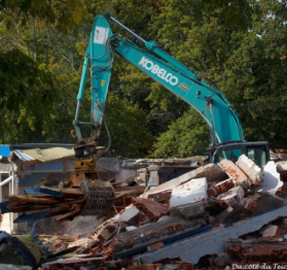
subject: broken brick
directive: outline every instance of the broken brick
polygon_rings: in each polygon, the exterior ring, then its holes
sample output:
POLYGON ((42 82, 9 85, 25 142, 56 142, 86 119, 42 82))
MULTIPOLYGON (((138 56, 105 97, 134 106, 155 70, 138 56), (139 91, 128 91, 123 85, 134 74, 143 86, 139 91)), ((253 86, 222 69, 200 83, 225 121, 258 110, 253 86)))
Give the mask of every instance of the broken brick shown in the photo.
POLYGON ((204 219, 200 218, 192 220, 186 220, 180 217, 176 216, 162 222, 158 222, 143 226, 135 230, 128 232, 123 232, 117 235, 113 239, 114 241, 112 250, 114 255, 121 258, 135 254, 141 251, 147 250, 147 247, 155 243, 159 242, 168 243, 172 239, 180 239, 181 237, 185 237, 189 234, 202 227, 206 225, 206 221, 204 219))
POLYGON ((154 187, 141 195, 141 197, 146 198, 152 194, 162 193, 164 191, 168 192, 169 191, 173 188, 189 181, 192 179, 205 177, 207 181, 208 182, 225 180, 227 177, 226 173, 216 164, 211 163, 206 165, 205 165, 196 169, 186 173, 173 179, 158 186, 154 187))
POLYGON ((149 193, 148 198, 158 202, 162 202, 167 201, 170 199, 171 195, 171 190, 164 190, 164 191, 152 194, 150 194, 149 193))
POLYGON ((222 207, 235 206, 238 204, 242 204, 242 200, 245 194, 245 192, 243 188, 239 186, 235 187, 234 187, 226 192, 218 196, 217 199, 222 207))
POLYGON ((234 183, 232 179, 227 179, 227 180, 220 182, 214 185, 209 188, 208 187, 207 193, 209 197, 213 196, 214 197, 227 191, 233 187, 234 187, 234 183))
POLYGON ((152 251, 161 247, 165 245, 164 244, 163 242, 159 242, 152 244, 147 247, 148 252, 149 251, 152 251))
POLYGON ((223 159, 218 165, 226 172, 228 176, 238 183, 240 185, 244 187, 249 187, 251 184, 251 182, 244 172, 239 168, 231 161, 226 159, 223 159))
POLYGON ((228 239, 225 244, 225 249, 233 255, 242 259, 246 259, 247 260, 264 262, 268 261, 277 262, 284 259, 287 253, 287 249, 286 244, 282 242, 263 240, 252 240, 232 239, 228 239))
POLYGON ((168 205, 156 202, 152 200, 148 199, 141 198, 137 198, 133 200, 134 204, 134 205, 148 216, 151 220, 158 219, 160 216, 165 215, 169 212, 169 208, 168 205))

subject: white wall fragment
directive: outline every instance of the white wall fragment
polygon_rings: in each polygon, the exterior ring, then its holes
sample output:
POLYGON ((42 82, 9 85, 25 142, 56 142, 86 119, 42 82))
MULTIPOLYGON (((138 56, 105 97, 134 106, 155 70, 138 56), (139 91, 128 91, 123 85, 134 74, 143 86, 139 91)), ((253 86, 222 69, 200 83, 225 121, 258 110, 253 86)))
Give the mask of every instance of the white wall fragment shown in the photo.
POLYGON ((207 201, 207 182, 205 177, 201 178, 193 179, 186 183, 175 187, 172 190, 172 192, 170 202, 170 208, 173 208, 182 205, 190 204, 201 201, 207 201))
POLYGON ((262 175, 263 181, 259 184, 257 189, 256 190, 256 191, 263 192, 267 192, 274 195, 277 192, 278 188, 282 187, 283 183, 284 182, 280 181, 280 175, 277 171, 277 167, 274 161, 269 161, 265 166, 262 171, 262 175))

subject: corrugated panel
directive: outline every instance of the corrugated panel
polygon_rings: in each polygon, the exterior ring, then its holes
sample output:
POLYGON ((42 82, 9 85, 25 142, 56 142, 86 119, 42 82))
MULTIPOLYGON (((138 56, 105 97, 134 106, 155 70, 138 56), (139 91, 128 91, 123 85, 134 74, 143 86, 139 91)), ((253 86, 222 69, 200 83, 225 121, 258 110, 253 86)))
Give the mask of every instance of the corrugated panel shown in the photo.
POLYGON ((38 160, 42 162, 49 162, 65 158, 74 157, 74 150, 73 148, 55 147, 50 147, 52 148, 42 149, 38 148, 22 150, 22 153, 34 158, 34 159, 38 160))
POLYGON ((15 150, 13 151, 20 160, 24 162, 32 161, 36 160, 34 158, 24 153, 19 150, 15 150))

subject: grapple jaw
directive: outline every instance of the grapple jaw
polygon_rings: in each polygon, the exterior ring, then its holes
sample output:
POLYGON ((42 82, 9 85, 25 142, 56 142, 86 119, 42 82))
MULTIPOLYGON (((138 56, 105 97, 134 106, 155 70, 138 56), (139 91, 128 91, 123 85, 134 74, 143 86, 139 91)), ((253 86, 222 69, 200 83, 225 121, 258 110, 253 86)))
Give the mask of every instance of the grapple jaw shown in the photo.
POLYGON ((100 179, 99 174, 95 171, 97 159, 90 159, 88 160, 77 160, 75 164, 75 168, 72 174, 71 178, 73 186, 79 186, 83 194, 84 198, 84 202, 81 211, 81 215, 104 215, 108 213, 113 204, 115 200, 115 193, 113 187, 109 181, 104 181, 100 179))
POLYGON ((86 179, 81 182, 80 188, 84 195, 84 202, 82 210, 80 215, 104 215, 108 213, 115 200, 115 195, 114 190, 110 182, 105 181, 96 179, 86 179))

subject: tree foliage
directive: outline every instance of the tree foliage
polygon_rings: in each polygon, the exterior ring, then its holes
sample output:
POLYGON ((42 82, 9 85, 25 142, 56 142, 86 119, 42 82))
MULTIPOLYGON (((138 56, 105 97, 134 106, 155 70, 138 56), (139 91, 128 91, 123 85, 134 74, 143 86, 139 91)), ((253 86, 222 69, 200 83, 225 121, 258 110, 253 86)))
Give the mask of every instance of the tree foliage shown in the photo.
MULTIPOLYGON (((84 56, 93 22, 96 15, 109 12, 117 19, 146 40, 156 40, 160 47, 190 68, 208 78, 208 82, 216 84, 225 94, 238 111, 247 141, 268 140, 272 147, 287 148, 285 139, 286 91, 287 56, 286 1, 250 0, 164 0, 119 0, 111 1, 63 0, 1 0, 0 5, 0 77, 1 143, 36 142, 73 142, 70 132, 76 107, 76 97, 79 86, 84 56)), ((121 58, 116 55, 111 79, 106 108, 106 118, 112 139, 111 154, 129 157, 186 157, 192 155, 202 154, 208 145, 208 129, 203 119, 184 102, 121 58)), ((81 113, 84 118, 90 118, 89 80, 81 113)), ((118 32, 133 40, 139 46, 144 45, 111 21, 113 32, 118 32)), ((107 143, 107 133, 103 129, 101 138, 103 145, 107 143)))

